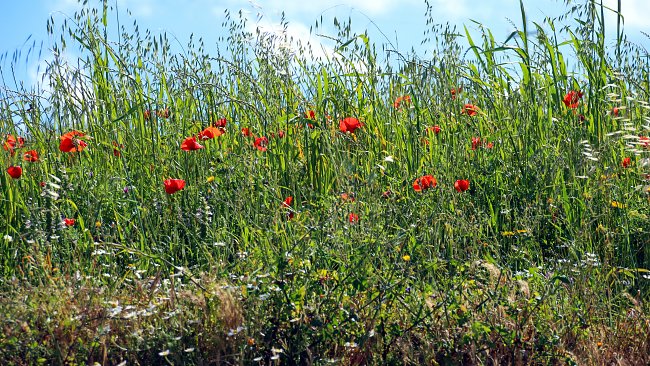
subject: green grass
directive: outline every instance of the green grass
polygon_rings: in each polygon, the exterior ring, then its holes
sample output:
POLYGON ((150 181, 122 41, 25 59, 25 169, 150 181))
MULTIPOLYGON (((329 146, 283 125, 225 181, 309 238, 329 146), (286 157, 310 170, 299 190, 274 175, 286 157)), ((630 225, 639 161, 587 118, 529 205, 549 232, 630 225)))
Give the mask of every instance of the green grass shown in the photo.
POLYGON ((422 42, 433 51, 426 56, 396 53, 335 19, 335 53, 324 58, 314 57, 309 45, 298 45, 281 35, 247 32, 244 20, 225 13, 222 49, 210 50, 195 38, 179 53, 173 52, 165 35, 142 34, 136 26, 114 30, 112 6, 86 7, 60 24, 48 20, 48 33, 57 41, 43 83, 29 89, 1 90, 0 134, 25 137, 24 145, 1 151, 3 169, 19 165, 24 169, 19 179, 1 173, 0 258, 0 361, 4 364, 117 364, 123 361, 138 364, 462 364, 647 364, 650 360, 648 292, 650 276, 649 161, 645 137, 650 135, 648 51, 627 41, 619 26, 614 47, 602 37, 604 7, 589 1, 569 8, 566 17, 531 23, 521 5, 522 25, 501 45, 480 23, 478 36, 465 29, 433 24, 422 42), (183 152, 181 142, 223 118, 228 121, 223 136, 198 141, 205 148, 183 152), (61 136, 71 131, 81 131, 87 147, 77 152, 61 152, 61 136), (412 184, 425 174, 435 176, 438 186, 417 193, 412 184), (341 133, 338 121, 353 116, 364 125, 353 133, 341 133), (169 178, 184 179, 185 188, 167 195, 163 182, 169 178), (583 92, 576 108, 568 108, 562 100, 570 90, 583 92), (453 184, 460 179, 470 180, 469 190, 457 193, 453 184), (255 138, 268 137, 267 151, 254 148, 255 138), (37 150, 38 162, 23 161, 24 152, 37 150), (78 61, 65 60, 66 50, 81 55, 78 61), (466 103, 478 107, 478 113, 469 113, 466 103), (65 225, 64 218, 75 218, 74 226, 65 225), (396 109, 395 99, 409 95, 396 109), (282 204, 291 195, 290 208, 282 204))

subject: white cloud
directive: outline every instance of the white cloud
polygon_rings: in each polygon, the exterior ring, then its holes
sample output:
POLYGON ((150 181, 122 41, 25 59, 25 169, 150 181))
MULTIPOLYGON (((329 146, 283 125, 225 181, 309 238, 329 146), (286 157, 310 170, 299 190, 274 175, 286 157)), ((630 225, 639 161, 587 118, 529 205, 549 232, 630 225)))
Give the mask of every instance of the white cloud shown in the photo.
POLYGON ((294 21, 290 21, 286 28, 278 23, 274 23, 263 17, 258 21, 248 21, 246 30, 255 35, 257 29, 268 37, 276 37, 275 50, 281 54, 287 53, 288 57, 300 56, 304 56, 308 62, 318 60, 337 63, 342 68, 341 71, 346 74, 356 72, 363 74, 367 72, 368 66, 361 60, 355 60, 352 62, 348 62, 341 53, 335 52, 335 42, 324 37, 320 37, 312 32, 310 33, 309 28, 303 23, 294 21), (306 54, 298 55, 299 50, 298 45, 303 45, 303 51, 311 50, 311 54, 306 54), (287 37, 287 41, 285 44, 281 40, 287 37))
POLYGON ((78 0, 46 0, 43 6, 48 9, 50 14, 60 13, 65 14, 70 16, 77 10, 81 9, 82 7, 78 0))
POLYGON ((386 14, 398 6, 408 6, 409 1, 404 1, 380 0, 360 0, 355 2, 354 1, 354 6, 371 16, 375 15, 386 14))
MULTIPOLYGON (((390 0, 322 0, 314 2, 302 0, 223 0, 213 13, 220 16, 226 8, 232 10, 243 9, 275 17, 284 12, 288 19, 302 19, 309 22, 321 16, 329 20, 332 16, 365 15, 374 20, 378 17, 389 17, 395 14, 409 14, 410 19, 422 23, 426 20, 421 12, 424 8, 423 1, 417 0, 404 0, 400 1, 390 0)), ((472 0, 428 0, 433 9, 434 22, 466 23, 470 19, 476 19, 490 25, 496 21, 501 22, 506 16, 516 22, 520 16, 519 0, 492 0, 488 1, 472 0)), ((564 12, 564 7, 559 0, 537 0, 524 3, 528 17, 539 14, 556 16, 564 12), (556 14, 542 14, 548 11, 556 11, 556 14)), ((635 8, 650 6, 642 4, 647 0, 625 0, 624 8, 631 5, 635 8)), ((398 18, 392 25, 399 29, 403 24, 405 18, 398 18)), ((617 0, 605 0, 615 4, 617 0)), ((642 15, 637 12, 637 19, 642 15)))
MULTIPOLYGON (((623 0, 621 3, 621 12, 623 15, 625 28, 626 27, 641 29, 647 28, 648 22, 647 18, 650 13, 650 1, 646 0, 623 0)), ((606 0, 604 5, 616 10, 617 10, 618 2, 617 0, 606 0)), ((607 17, 610 21, 610 24, 616 24, 616 14, 610 11, 607 17)))
POLYGON ((280 39, 286 35, 288 39, 288 43, 284 44, 278 44, 278 48, 285 48, 293 52, 298 52, 297 47, 298 43, 305 47, 311 46, 314 57, 329 58, 336 57, 333 47, 325 42, 325 39, 319 39, 314 34, 310 34, 309 29, 305 24, 298 22, 292 21, 284 28, 281 24, 272 22, 264 18, 256 22, 249 21, 247 24, 248 30, 255 35, 257 28, 265 35, 277 37, 280 39))
POLYGON ((82 69, 78 61, 78 57, 75 53, 69 52, 63 52, 58 56, 59 62, 55 63, 56 56, 52 53, 48 54, 38 61, 28 66, 27 71, 27 88, 33 88, 34 92, 38 93, 41 98, 40 103, 45 106, 51 105, 51 101, 52 96, 55 91, 54 86, 51 84, 52 76, 57 75, 58 81, 62 85, 57 87, 59 91, 64 90, 68 102, 72 105, 78 108, 82 107, 85 101, 94 100, 95 98, 89 75, 88 70, 82 69))
MULTIPOLYGON (((153 0, 109 0, 109 6, 114 6, 116 1, 117 1, 117 5, 121 12, 127 9, 130 10, 133 16, 143 18, 152 16, 155 8, 153 0)), ((45 0, 44 5, 49 11, 50 14, 59 13, 65 14, 71 16, 76 11, 82 9, 82 4, 77 0, 45 0)), ((101 7, 101 2, 89 2, 89 6, 96 6, 101 7)))
POLYGON ((36 85, 44 82, 43 77, 45 76, 45 72, 48 64, 53 60, 53 56, 50 54, 44 58, 32 63, 27 67, 27 71, 28 85, 36 85))
POLYGON ((467 4, 467 0, 458 0, 454 1, 440 0, 436 0, 431 3, 433 7, 434 14, 438 15, 446 21, 451 21, 467 17, 470 15, 472 8, 467 4))
POLYGON ((346 0, 323 0, 317 1, 295 0, 226 0, 221 7, 221 12, 225 7, 230 9, 237 8, 249 9, 254 8, 270 15, 276 15, 283 11, 288 15, 295 15, 306 16, 310 19, 314 19, 322 14, 326 15, 331 12, 336 12, 340 11, 349 13, 350 10, 356 10, 370 17, 388 14, 398 8, 411 6, 415 4, 421 4, 420 0, 403 0, 399 1, 391 0, 358 0, 354 1, 346 0))
POLYGON ((154 13, 154 4, 152 0, 118 0, 118 7, 122 10, 129 9, 134 17, 146 18, 151 17, 154 13))

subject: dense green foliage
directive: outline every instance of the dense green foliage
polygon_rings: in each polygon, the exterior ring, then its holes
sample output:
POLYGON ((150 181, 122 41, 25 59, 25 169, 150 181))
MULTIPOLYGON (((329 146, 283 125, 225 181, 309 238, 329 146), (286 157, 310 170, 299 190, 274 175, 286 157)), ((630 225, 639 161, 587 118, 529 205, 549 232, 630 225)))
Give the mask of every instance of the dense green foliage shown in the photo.
POLYGON ((284 35, 250 31, 244 19, 225 14, 222 51, 192 39, 183 52, 172 52, 165 35, 141 34, 136 25, 113 30, 111 5, 85 8, 60 24, 48 21, 48 30, 57 41, 42 84, 27 90, 2 90, 0 131, 5 149, 1 151, 0 284, 7 295, 0 296, 2 363, 140 362, 147 363, 324 363, 331 359, 352 364, 469 364, 606 362, 622 355, 630 362, 647 362, 650 349, 647 309, 649 274, 650 80, 647 50, 627 42, 620 30, 613 47, 605 42, 603 7, 588 1, 582 5, 567 4, 567 17, 529 23, 522 5, 522 28, 500 45, 483 26, 477 35, 448 26, 432 25, 422 45, 433 49, 427 57, 399 54, 384 44, 379 52, 367 34, 353 34, 351 24, 334 21, 336 48, 322 57, 284 35), (163 183, 170 178, 185 180, 184 188, 172 193, 163 183), (355 118, 363 125, 351 132, 340 125, 345 118, 355 118), (426 189, 424 176, 433 176, 438 184, 426 189))

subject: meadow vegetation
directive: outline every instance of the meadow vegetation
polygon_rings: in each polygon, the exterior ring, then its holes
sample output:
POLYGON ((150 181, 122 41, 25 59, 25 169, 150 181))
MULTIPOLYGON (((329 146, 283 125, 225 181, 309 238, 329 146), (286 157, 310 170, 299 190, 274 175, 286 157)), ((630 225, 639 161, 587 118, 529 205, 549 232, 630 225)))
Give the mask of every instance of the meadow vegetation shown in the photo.
MULTIPOLYGON (((4 365, 45 364, 325 364, 500 365, 504 364, 641 365, 650 363, 649 289, 650 285, 650 68, 647 48, 627 42, 619 16, 615 41, 605 39, 605 13, 613 11, 594 1, 566 2, 566 16, 532 22, 521 5, 521 22, 504 43, 479 23, 462 27, 434 24, 431 6, 422 46, 428 54, 398 53, 389 41, 377 43, 366 33, 354 32, 351 22, 321 18, 313 28, 314 35, 333 22, 336 32, 326 37, 336 45, 329 53, 319 53, 281 33, 254 32, 242 15, 224 13, 220 45, 207 45, 197 37, 175 52, 166 35, 141 30, 106 1, 46 23, 53 52, 40 84, 9 87, 11 67, 3 67, 0 114, 0 162, 0 362, 4 365)), ((18 64, 25 56, 4 54, 2 65, 18 64)))

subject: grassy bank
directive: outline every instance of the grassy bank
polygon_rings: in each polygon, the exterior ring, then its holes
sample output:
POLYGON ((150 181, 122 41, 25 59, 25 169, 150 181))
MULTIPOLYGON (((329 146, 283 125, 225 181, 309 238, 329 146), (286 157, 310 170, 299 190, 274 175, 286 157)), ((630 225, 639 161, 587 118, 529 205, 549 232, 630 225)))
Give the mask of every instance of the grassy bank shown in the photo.
POLYGON ((141 33, 136 26, 116 29, 111 4, 84 8, 60 24, 51 19, 47 28, 56 43, 42 84, 29 89, 3 89, 0 111, 2 150, 0 238, 0 361, 4 364, 121 364, 330 364, 647 364, 650 360, 648 297, 650 259, 648 205, 650 162, 649 71, 647 51, 618 34, 614 43, 604 40, 604 7, 588 2, 568 8, 566 18, 529 22, 522 5, 522 23, 505 44, 497 43, 487 28, 477 34, 445 25, 432 25, 423 44, 433 50, 428 57, 396 53, 334 19, 336 48, 325 56, 313 56, 309 46, 297 44, 284 35, 249 31, 243 19, 224 14, 225 34, 218 49, 194 38, 181 52, 173 51, 165 35, 141 33))

